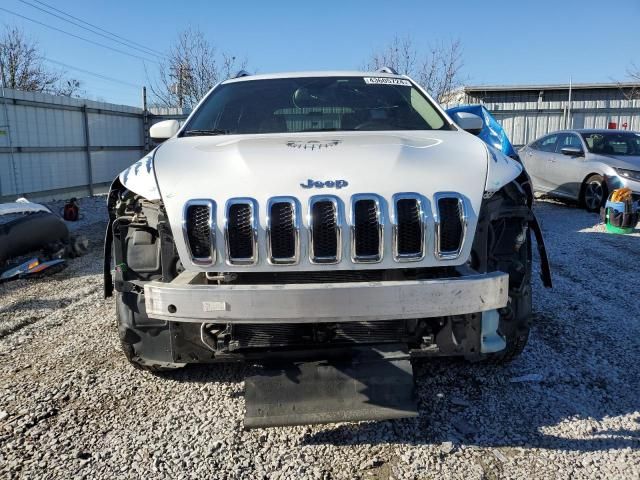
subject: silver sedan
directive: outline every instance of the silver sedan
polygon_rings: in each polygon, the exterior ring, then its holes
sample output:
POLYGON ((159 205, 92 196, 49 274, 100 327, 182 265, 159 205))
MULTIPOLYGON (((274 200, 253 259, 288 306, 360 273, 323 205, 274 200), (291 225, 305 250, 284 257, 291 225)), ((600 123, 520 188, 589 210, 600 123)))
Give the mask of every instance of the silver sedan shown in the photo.
POLYGON ((640 133, 618 130, 592 130, 582 129, 553 132, 532 142, 520 150, 520 156, 532 180, 535 191, 555 196, 578 200, 588 211, 597 211, 604 204, 611 189, 626 187, 632 189, 634 196, 640 196, 640 133))

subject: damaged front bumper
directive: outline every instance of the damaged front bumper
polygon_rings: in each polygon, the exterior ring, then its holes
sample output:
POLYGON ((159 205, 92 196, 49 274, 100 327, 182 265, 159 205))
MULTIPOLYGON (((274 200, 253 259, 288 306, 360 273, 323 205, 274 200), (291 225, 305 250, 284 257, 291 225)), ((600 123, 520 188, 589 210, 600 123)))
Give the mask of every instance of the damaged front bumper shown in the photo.
POLYGON ((460 315, 496 310, 505 307, 508 301, 508 275, 501 272, 467 275, 458 277, 420 280, 330 283, 300 284, 258 284, 220 285, 198 284, 203 274, 184 272, 170 283, 150 282, 143 284, 147 315, 152 318, 174 322, 210 322, 230 324, 247 323, 254 324, 284 322, 291 323, 355 322, 425 318, 460 315))

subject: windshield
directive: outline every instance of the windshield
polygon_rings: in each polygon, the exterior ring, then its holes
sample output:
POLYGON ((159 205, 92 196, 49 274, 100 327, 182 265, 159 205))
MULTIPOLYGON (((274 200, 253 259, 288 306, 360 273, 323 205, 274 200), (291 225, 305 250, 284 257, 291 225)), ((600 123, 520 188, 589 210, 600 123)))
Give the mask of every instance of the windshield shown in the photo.
POLYGON ((640 134, 629 132, 590 132, 586 133, 581 133, 587 145, 588 150, 593 153, 600 154, 622 156, 640 156, 640 134))
POLYGON ((429 130, 450 128, 429 100, 407 80, 387 77, 309 77, 263 80, 251 80, 224 84, 216 88, 196 112, 183 131, 182 135, 209 135, 361 130, 366 131, 401 130, 429 130))

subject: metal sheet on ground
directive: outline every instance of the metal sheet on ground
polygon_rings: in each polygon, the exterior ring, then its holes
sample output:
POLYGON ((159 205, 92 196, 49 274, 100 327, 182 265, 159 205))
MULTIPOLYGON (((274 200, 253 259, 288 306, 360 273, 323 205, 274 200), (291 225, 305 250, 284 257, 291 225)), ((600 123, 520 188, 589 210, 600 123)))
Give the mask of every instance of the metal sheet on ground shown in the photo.
POLYGON ((252 428, 372 420, 382 420, 418 416, 412 368, 405 345, 387 345, 372 347, 359 347, 352 349, 350 358, 326 359, 301 362, 283 362, 261 365, 256 372, 245 379, 245 428, 252 428))

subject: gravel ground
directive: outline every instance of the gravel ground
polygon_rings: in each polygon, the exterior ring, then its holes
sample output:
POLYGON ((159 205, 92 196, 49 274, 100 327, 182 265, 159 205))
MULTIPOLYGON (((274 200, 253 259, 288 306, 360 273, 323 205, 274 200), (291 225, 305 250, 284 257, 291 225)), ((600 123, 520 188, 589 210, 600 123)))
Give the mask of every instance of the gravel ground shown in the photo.
POLYGON ((628 236, 606 235, 596 216, 566 205, 540 200, 536 208, 544 230, 553 266, 555 289, 546 291, 536 278, 534 287, 535 325, 525 354, 508 366, 498 367, 443 361, 422 365, 418 374, 419 418, 407 420, 243 431, 243 378, 246 367, 239 365, 216 368, 196 366, 162 377, 132 369, 119 350, 112 300, 102 300, 101 239, 105 223, 102 198, 82 200, 83 221, 76 225, 93 241, 88 255, 71 261, 67 269, 49 278, 17 281, 0 286, 0 442, 0 477, 9 478, 275 478, 364 478, 640 478, 640 304, 638 300, 640 231, 628 236))

